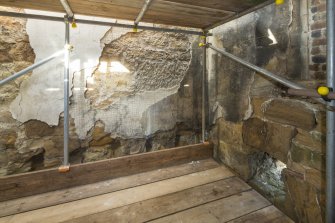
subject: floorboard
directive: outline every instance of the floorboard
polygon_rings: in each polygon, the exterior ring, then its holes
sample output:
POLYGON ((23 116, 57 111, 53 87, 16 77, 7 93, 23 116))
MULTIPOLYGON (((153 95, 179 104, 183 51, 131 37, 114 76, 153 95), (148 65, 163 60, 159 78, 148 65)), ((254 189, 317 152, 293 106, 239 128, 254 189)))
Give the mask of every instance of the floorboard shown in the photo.
POLYGON ((254 222, 261 223, 294 223, 293 221, 275 207, 274 206, 271 206, 267 207, 257 211, 241 217, 231 221, 228 222, 230 223, 256 223, 254 222))
POLYGON ((124 177, 76 187, 46 193, 12 200, 8 201, 0 202, 0 217, 24 212, 55 205, 91 197, 116 191, 134 187, 151 183, 197 172, 215 168, 220 165, 212 159, 207 159, 205 160, 193 161, 189 163, 161 169, 124 177))
POLYGON ((280 211, 226 167, 217 163, 212 159, 206 159, 162 168, 158 168, 150 171, 80 186, 40 194, 0 203, 0 214, 8 216, 0 217, 0 223, 53 223, 57 222, 68 223, 94 223, 111 222, 124 223, 128 222, 135 223, 145 222, 160 223, 180 222, 185 223, 246 223, 293 223, 290 219, 280 211))
POLYGON ((255 211, 271 205, 268 201, 255 191, 248 191, 212 202, 196 207, 171 215, 149 222, 156 223, 173 223, 177 222, 188 223, 220 223, 227 222, 238 217, 255 211))
POLYGON ((63 222, 67 220, 73 219, 119 207, 125 206, 130 204, 176 192, 197 186, 224 179, 234 176, 232 172, 222 165, 221 167, 182 176, 149 184, 123 190, 76 201, 49 207, 27 212, 0 218, 0 222, 12 223, 39 222, 46 222, 50 223, 57 222, 63 222))
POLYGON ((67 223, 80 223, 85 221, 98 223, 109 222, 113 222, 124 223, 128 222, 137 223, 144 222, 159 218, 169 214, 175 213, 216 200, 249 190, 250 190, 250 186, 249 186, 237 177, 233 177, 193 188, 167 195, 140 202, 130 205, 98 213, 88 216, 67 221, 67 223))

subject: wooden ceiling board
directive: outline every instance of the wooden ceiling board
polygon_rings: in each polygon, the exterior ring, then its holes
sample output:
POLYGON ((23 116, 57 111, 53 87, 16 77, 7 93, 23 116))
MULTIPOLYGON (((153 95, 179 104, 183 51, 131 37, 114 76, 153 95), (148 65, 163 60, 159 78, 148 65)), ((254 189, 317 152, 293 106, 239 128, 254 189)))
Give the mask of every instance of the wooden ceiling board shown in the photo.
MULTIPOLYGON (((153 1, 148 10, 145 14, 141 22, 145 22, 169 25, 199 28, 205 28, 219 23, 233 17, 238 12, 249 10, 256 5, 268 0, 201 0, 153 0, 153 1)), ((117 19, 121 19, 134 21, 138 15, 144 3, 144 0, 68 0, 69 5, 75 14, 104 17, 117 19)), ((59 0, 0 0, 0 5, 14 7, 40 10, 60 12, 66 13, 65 12, 59 0)))
POLYGON ((240 12, 247 9, 262 3, 266 1, 267 0, 163 0, 166 1, 178 3, 184 3, 182 4, 197 6, 223 10, 235 12, 240 12))

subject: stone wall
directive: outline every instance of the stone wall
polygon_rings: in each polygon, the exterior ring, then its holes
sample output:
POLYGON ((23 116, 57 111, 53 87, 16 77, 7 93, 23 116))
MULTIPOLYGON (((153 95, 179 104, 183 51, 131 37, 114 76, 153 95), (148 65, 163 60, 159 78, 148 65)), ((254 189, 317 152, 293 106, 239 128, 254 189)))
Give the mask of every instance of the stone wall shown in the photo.
MULTIPOLYGON (((284 87, 210 50, 209 55, 209 82, 212 125, 210 136, 216 148, 216 157, 234 170, 250 184, 284 212, 297 222, 323 222, 324 212, 324 197, 325 135, 325 111, 323 106, 306 99, 286 95, 284 87)), ((316 87, 320 82, 315 76, 306 75, 310 67, 308 42, 306 38, 306 23, 308 8, 305 1, 286 0, 284 5, 279 6, 271 5, 213 30, 214 36, 210 38, 210 42, 219 47, 223 47, 229 52, 246 60, 291 80, 312 88, 316 87)))
MULTIPOLYGON (((70 163, 74 164, 169 148, 198 142, 199 112, 197 101, 199 84, 201 79, 201 49, 197 46, 198 38, 181 34, 144 31, 133 33, 131 29, 114 28, 79 24, 77 29, 71 29, 71 42, 74 46, 74 50, 71 54, 70 79, 71 90, 70 107, 70 163)), ((0 134, 0 176, 60 166, 63 156, 63 65, 62 58, 58 58, 34 71, 30 74, 0 88, 0 134)), ((64 42, 64 24, 58 22, 17 19, 1 17, 0 44, 0 59, 1 79, 46 57, 63 48, 64 42)), ((61 15, 56 13, 47 13, 51 15, 61 15)), ((5 8, 1 10, 17 10, 5 8)))

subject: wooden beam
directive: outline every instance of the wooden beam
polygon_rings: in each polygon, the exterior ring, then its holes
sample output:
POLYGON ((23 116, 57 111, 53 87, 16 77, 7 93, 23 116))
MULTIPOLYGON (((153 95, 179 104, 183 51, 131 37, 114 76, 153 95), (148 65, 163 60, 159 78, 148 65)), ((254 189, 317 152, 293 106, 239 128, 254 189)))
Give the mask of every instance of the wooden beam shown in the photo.
POLYGON ((0 178, 0 201, 2 201, 38 194, 61 189, 98 182, 115 178, 166 167, 198 160, 206 159, 213 156, 212 145, 206 144, 196 144, 198 145, 187 146, 147 153, 134 155, 107 160, 83 164, 73 165, 68 173, 59 173, 57 168, 10 176, 0 178))

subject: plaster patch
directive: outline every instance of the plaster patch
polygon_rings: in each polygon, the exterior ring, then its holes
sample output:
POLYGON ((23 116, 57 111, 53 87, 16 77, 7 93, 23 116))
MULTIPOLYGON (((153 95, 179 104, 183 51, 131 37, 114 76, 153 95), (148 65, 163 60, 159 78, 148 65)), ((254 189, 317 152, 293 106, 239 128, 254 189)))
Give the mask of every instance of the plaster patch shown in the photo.
MULTIPOLYGON (((30 78, 23 82, 20 89, 20 93, 10 106, 10 110, 14 118, 22 122, 34 119, 45 122, 50 125, 57 125, 59 120, 59 115, 64 111, 63 98, 63 58, 60 57, 34 70, 30 78)), ((109 27, 80 24, 76 29, 71 29, 70 38, 70 42, 74 45, 74 50, 71 54, 70 81, 74 72, 84 69, 88 69, 97 66, 102 50, 100 44, 100 40, 104 35, 108 31, 109 27)), ((45 21, 28 19, 26 28, 29 36, 30 43, 36 55, 35 62, 39 61, 44 58, 62 49, 64 45, 64 36, 65 28, 63 23, 59 22, 45 21)), ((60 15, 57 13, 52 13, 48 12, 47 15, 60 15)), ((25 10, 28 13, 32 10, 25 10)))

